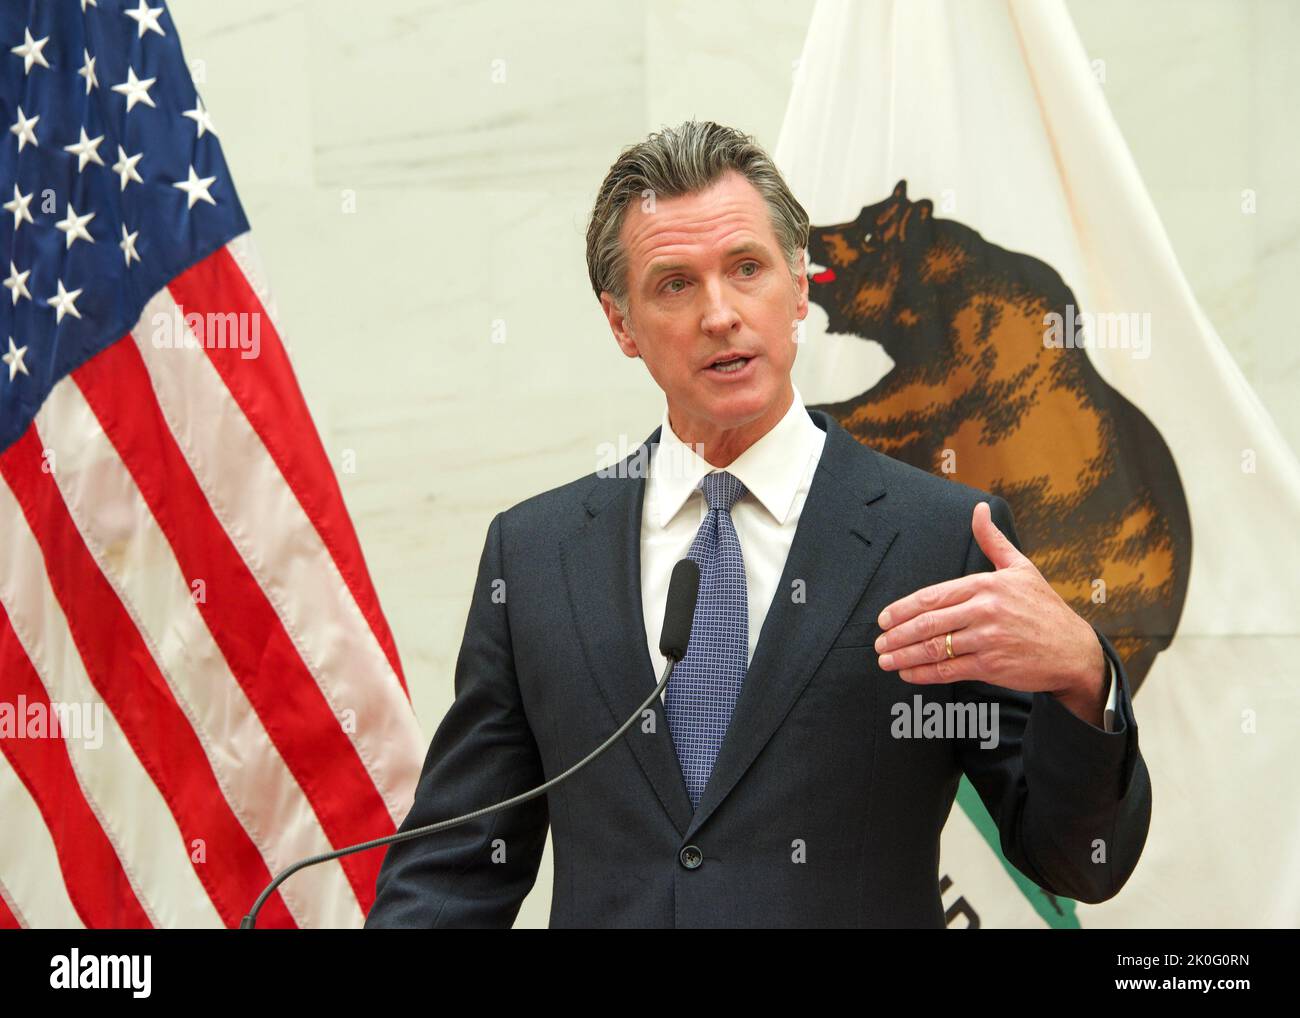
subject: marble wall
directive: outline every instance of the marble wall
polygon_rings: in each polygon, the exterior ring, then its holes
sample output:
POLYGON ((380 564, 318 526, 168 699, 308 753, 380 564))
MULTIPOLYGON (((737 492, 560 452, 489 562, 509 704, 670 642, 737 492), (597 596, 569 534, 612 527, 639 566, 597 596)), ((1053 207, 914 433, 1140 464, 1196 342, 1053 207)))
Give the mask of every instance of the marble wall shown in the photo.
MULTIPOLYGON (((402 657, 420 722, 430 737, 451 701, 453 670, 485 530, 496 511, 595 469, 600 441, 638 443, 658 424, 663 398, 641 364, 620 355, 587 282, 583 235, 595 189, 620 148, 663 124, 698 116, 736 125, 774 147, 813 0, 728 0, 712 3, 578 0, 561 4, 416 0, 172 0, 170 7, 254 230, 300 379, 341 483, 402 657)), ((1288 59, 1300 38, 1300 4, 1275 0, 1074 0, 1069 3, 1090 56, 1106 60, 1108 97, 1195 291, 1208 314, 1294 447, 1300 448, 1300 340, 1286 305, 1300 271, 1300 198, 1294 182, 1300 138, 1293 126, 1300 95, 1300 66, 1288 59), (1258 193, 1258 214, 1239 212, 1244 189, 1258 193)), ((520 913, 519 926, 545 926, 551 893, 550 844, 537 884, 520 913)))

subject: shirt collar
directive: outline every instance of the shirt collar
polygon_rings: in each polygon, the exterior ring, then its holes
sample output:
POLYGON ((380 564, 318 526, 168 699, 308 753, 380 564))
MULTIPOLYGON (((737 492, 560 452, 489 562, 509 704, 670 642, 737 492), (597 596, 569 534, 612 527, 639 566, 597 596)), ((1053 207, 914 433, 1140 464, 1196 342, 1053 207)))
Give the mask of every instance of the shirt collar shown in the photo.
MULTIPOLYGON (((798 390, 792 383, 793 401, 783 418, 724 469, 739 479, 780 525, 784 524, 789 516, 809 461, 824 436, 808 414, 798 390)), ((665 528, 682 508, 704 475, 718 469, 696 454, 693 448, 683 443, 670 426, 666 405, 662 417, 660 438, 650 465, 649 477, 651 518, 658 527, 665 528)))

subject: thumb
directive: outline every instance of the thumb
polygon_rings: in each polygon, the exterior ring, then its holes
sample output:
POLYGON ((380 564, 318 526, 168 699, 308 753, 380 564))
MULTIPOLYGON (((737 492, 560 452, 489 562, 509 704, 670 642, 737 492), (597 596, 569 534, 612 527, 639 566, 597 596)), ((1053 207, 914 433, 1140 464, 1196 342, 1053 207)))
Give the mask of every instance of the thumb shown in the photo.
POLYGON ((1023 557, 1011 542, 1000 530, 992 520, 990 505, 986 502, 980 502, 974 508, 972 527, 974 538, 985 555, 997 570, 1017 564, 1023 557))

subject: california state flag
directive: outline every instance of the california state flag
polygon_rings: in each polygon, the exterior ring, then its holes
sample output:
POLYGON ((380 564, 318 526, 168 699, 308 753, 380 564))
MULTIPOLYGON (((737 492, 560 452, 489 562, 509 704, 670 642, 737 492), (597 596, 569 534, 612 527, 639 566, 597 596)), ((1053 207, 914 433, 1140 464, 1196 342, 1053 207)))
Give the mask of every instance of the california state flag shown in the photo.
MULTIPOLYGON (((884 453, 1007 498, 1023 548, 1064 598, 1110 636, 1126 661, 1141 746, 1152 780, 1153 813, 1145 853, 1127 885, 1112 901, 1090 906, 1048 896, 1001 859, 996 828, 965 779, 941 843, 941 884, 950 927, 1294 926, 1300 919, 1300 681, 1297 607, 1300 603, 1300 465, 1196 303, 1106 102, 1103 63, 1090 61, 1061 0, 818 2, 775 157, 812 218, 810 310, 794 376, 808 403, 830 412, 861 440, 884 453)), ((1252 214, 1250 194, 1222 196, 1252 214)))

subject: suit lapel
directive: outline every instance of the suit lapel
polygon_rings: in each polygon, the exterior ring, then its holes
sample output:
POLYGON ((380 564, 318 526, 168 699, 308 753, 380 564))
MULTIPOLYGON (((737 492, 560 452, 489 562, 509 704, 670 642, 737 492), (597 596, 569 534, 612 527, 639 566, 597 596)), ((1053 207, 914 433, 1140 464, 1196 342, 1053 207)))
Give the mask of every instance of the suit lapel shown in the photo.
MULTIPOLYGON (((583 502, 587 516, 584 525, 560 542, 566 584, 589 669, 605 700, 615 724, 620 726, 653 691, 661 676, 655 676, 648 650, 641 592, 640 528, 645 486, 645 468, 661 430, 657 428, 641 447, 610 470, 611 476, 597 478, 583 502)), ((691 820, 692 807, 661 704, 656 704, 656 735, 645 735, 636 724, 623 737, 679 832, 684 833, 691 820)))

